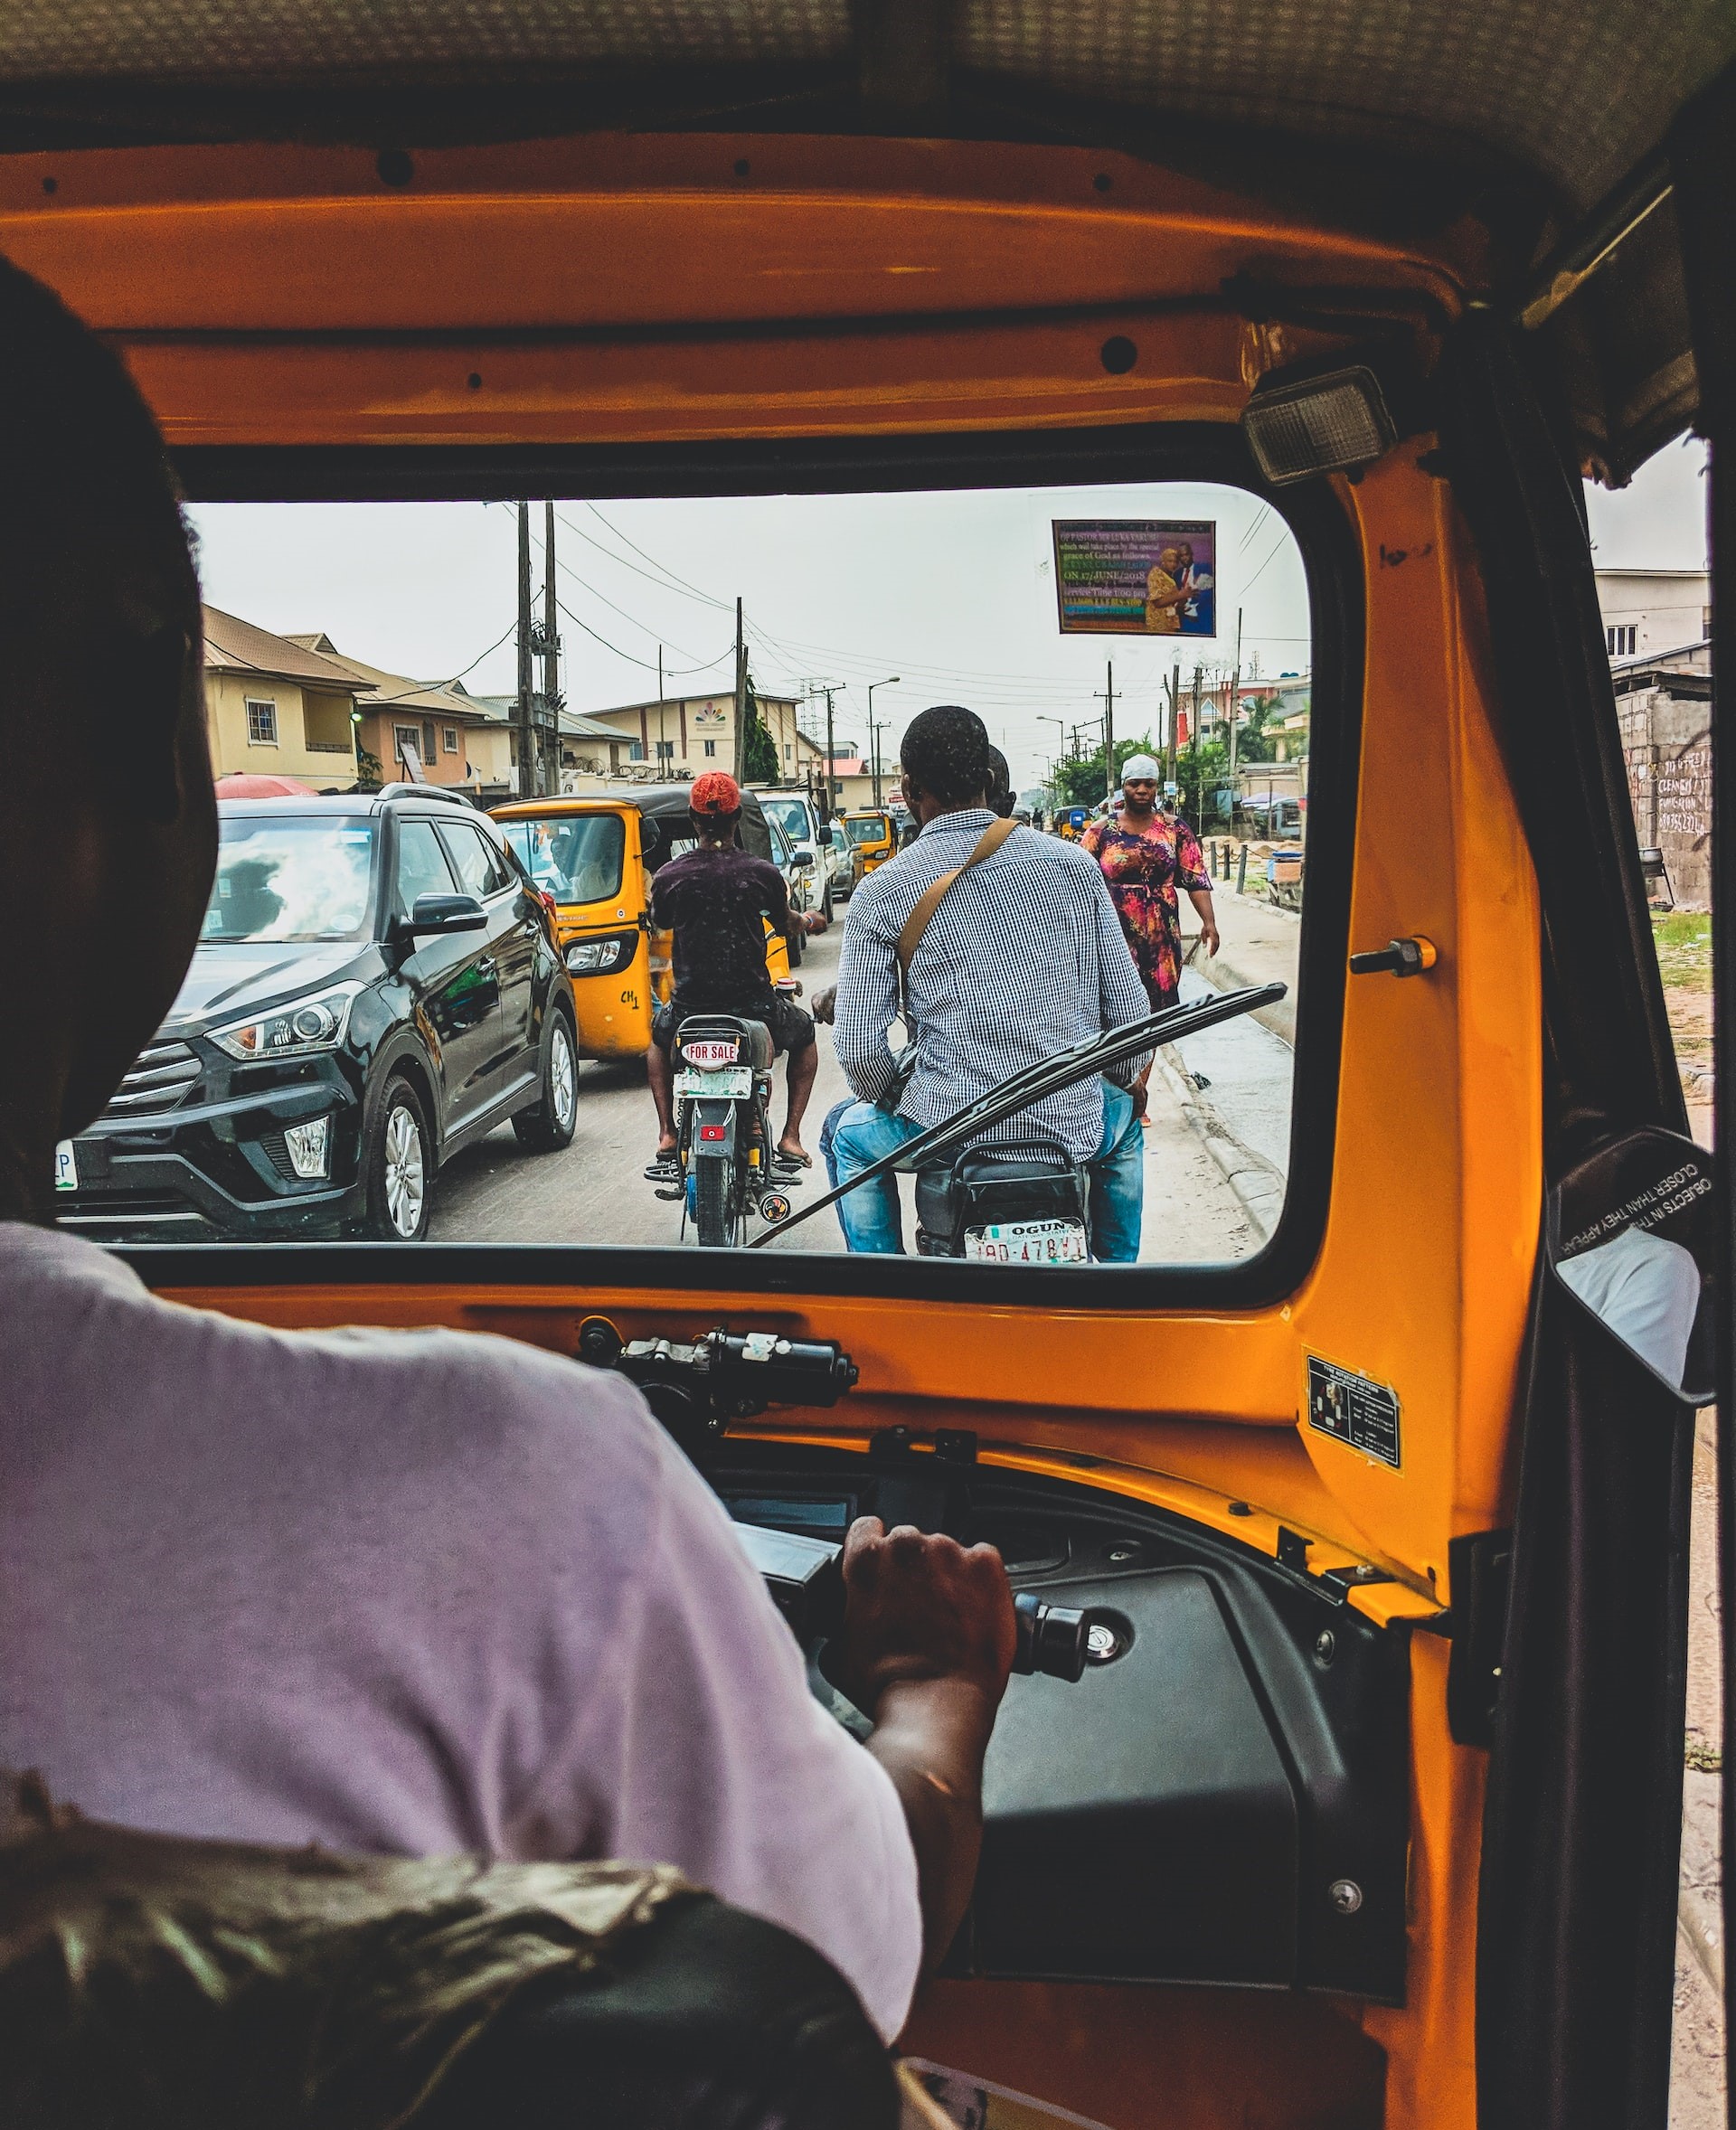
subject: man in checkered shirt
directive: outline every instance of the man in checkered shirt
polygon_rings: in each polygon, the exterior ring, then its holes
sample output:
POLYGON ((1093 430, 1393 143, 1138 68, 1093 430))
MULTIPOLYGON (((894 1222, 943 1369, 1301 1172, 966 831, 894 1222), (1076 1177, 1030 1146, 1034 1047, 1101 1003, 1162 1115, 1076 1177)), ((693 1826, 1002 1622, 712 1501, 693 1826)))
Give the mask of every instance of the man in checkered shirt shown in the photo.
MULTIPOLYGON (((962 873, 937 907, 912 958, 907 979, 908 1018, 918 1057, 893 1109, 879 1107, 897 1086, 898 1064, 888 1036, 899 1012, 897 937, 926 889, 942 874, 965 864, 991 823, 991 744, 982 721, 962 706, 936 706, 915 718, 901 745, 904 795, 921 832, 909 849, 866 878, 850 903, 835 1007, 835 1051, 857 1098, 829 1135, 841 1183, 1037 1060, 1148 1015, 1150 1010, 1098 863, 1075 845, 1019 827, 995 853, 962 873)), ((983 1134, 976 1145, 1054 1143, 1090 1166, 1091 1252, 1099 1262, 1134 1262, 1138 1256, 1143 1194, 1143 1089, 1132 1087, 1147 1060, 1138 1056, 1035 1104, 983 1134)), ((896 1180, 889 1175, 844 1196, 836 1206, 849 1249, 883 1254, 903 1251, 896 1180)))

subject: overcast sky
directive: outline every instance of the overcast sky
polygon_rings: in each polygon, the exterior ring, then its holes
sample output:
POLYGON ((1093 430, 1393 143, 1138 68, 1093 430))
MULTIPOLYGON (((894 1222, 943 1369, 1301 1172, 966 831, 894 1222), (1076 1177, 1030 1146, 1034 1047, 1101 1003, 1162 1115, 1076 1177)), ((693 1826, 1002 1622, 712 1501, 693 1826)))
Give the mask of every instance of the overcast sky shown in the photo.
MULTIPOLYGON (((1154 731, 1159 683, 1175 657, 1228 672, 1234 658, 1236 608, 1242 608, 1242 665, 1268 675, 1307 669, 1308 614, 1298 555, 1286 530, 1265 506, 1233 489, 1169 483, 1115 488, 559 504, 556 540, 567 700, 580 711, 656 698, 659 645, 670 695, 730 689, 735 597, 744 598, 753 677, 765 692, 799 693, 815 681, 835 681, 837 738, 868 745, 866 683, 900 676, 873 695, 889 757, 908 719, 930 702, 960 701, 977 710, 1010 758, 1016 784, 1037 782, 1061 745, 1058 724, 1100 718, 1106 664, 1113 659, 1118 734, 1154 731), (1097 515, 1217 521, 1217 639, 1062 638, 1058 630, 1050 541, 1051 518, 1097 515)), ((324 630, 342 651, 424 682, 462 675, 474 693, 514 690, 516 523, 509 504, 211 505, 194 510, 209 603, 279 634, 324 630)), ((1597 560, 1607 566, 1699 567, 1704 557, 1703 446, 1684 442, 1659 455, 1626 492, 1590 498, 1597 560)), ((533 510, 539 612, 542 575, 541 505, 533 510)))

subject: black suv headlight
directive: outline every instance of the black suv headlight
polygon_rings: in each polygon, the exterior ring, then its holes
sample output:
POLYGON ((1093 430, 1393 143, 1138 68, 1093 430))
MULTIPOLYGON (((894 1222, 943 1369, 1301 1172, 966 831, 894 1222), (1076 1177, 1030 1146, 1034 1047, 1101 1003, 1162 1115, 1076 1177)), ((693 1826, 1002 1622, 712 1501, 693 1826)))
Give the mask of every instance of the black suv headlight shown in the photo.
POLYGON ((247 1062, 321 1054, 335 1050, 344 1041, 354 1002, 366 985, 354 980, 328 986, 260 1014, 209 1031, 209 1039, 231 1058, 247 1062))

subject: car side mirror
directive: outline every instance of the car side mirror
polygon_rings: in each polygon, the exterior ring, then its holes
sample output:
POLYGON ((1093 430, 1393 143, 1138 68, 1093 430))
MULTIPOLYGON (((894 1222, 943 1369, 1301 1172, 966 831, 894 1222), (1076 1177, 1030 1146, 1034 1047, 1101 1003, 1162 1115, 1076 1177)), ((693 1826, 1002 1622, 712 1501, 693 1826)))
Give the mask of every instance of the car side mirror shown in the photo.
POLYGON ((423 893, 416 899, 411 916, 402 928, 415 938, 463 933, 485 929, 488 920, 481 904, 475 897, 462 894, 423 893))
POLYGON ((816 829, 816 844, 822 847, 831 847, 835 841, 834 832, 830 823, 821 823, 816 829))
POLYGON ((1712 1279, 1717 1213, 1713 1155, 1681 1135, 1653 1126, 1626 1134, 1580 1164, 1553 1189, 1550 1204, 1549 1252, 1552 1275, 1632 1354, 1684 1403, 1697 1407, 1712 1401, 1715 1305, 1712 1279))
POLYGON ((792 854, 791 862, 793 867, 797 870, 813 870, 816 862, 813 853, 799 850, 792 854))

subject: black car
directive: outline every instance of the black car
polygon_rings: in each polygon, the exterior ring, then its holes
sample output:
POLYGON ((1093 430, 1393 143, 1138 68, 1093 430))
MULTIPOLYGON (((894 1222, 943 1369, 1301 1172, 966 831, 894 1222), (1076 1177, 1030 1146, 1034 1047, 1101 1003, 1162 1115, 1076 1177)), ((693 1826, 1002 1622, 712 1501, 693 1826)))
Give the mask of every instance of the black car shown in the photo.
POLYGON ((462 800, 397 786, 380 794, 221 802, 218 874, 194 960, 170 1017, 128 1073, 99 1122, 59 1151, 56 1177, 60 1219, 90 1233, 131 1239, 275 1239, 340 1234, 413 1241, 428 1232, 433 1176, 451 1152, 509 1119, 526 1147, 554 1151, 571 1143, 577 1117, 577 1054, 571 985, 555 946, 551 915, 494 824, 462 800))

